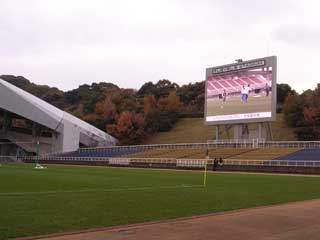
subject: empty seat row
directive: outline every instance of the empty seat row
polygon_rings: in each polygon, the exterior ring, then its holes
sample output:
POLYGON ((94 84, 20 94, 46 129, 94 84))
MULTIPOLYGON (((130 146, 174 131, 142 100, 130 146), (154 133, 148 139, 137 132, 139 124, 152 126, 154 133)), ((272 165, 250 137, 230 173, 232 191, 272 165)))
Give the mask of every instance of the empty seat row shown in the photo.
POLYGON ((281 160, 290 160, 313 161, 320 161, 320 148, 312 148, 308 149, 302 149, 293 153, 282 156, 277 159, 281 160))
POLYGON ((137 149, 102 149, 96 148, 98 149, 81 149, 77 151, 69 153, 69 154, 60 155, 60 156, 65 157, 93 157, 91 158, 98 157, 119 157, 130 154, 136 153, 143 150, 137 149))

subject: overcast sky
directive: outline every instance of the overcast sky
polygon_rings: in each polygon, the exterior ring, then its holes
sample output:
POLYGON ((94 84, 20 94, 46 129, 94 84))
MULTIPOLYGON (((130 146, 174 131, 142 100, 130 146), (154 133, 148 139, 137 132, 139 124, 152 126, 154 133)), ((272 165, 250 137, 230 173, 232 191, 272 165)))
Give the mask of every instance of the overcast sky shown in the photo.
POLYGON ((104 81, 113 83, 125 88, 138 88, 147 81, 155 81, 165 78, 181 85, 205 79, 205 68, 230 63, 239 58, 246 60, 271 55, 278 56, 278 82, 287 83, 300 92, 309 88, 313 89, 320 80, 318 71, 320 52, 320 0, 270 0, 266 1, 246 0, 156 0, 43 0, 0 0, 0 74, 22 75, 38 84, 45 84, 65 90, 76 88, 80 84, 104 81))

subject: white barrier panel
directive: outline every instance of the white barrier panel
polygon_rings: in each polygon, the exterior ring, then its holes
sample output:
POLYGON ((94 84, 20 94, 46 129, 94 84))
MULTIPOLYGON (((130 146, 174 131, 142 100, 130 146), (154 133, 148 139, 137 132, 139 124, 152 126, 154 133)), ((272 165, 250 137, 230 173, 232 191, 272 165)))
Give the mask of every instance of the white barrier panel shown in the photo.
POLYGON ((129 165, 130 161, 130 159, 124 159, 110 158, 109 160, 109 164, 112 165, 129 165))
POLYGON ((176 162, 176 166, 179 167, 188 167, 203 168, 205 164, 205 160, 195 159, 177 159, 176 162))

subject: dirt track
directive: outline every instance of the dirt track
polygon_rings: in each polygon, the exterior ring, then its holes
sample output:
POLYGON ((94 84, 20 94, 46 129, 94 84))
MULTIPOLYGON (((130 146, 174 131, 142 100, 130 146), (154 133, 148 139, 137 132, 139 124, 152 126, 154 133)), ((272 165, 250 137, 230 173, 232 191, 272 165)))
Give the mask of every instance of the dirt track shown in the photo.
POLYGON ((118 240, 128 240, 132 239, 151 240, 161 240, 165 239, 174 240, 188 240, 213 239, 217 240, 222 239, 234 240, 243 239, 287 240, 310 239, 320 239, 320 200, 313 200, 304 202, 242 210, 238 211, 219 214, 215 214, 175 220, 161 222, 123 226, 101 229, 79 233, 75 233, 57 236, 54 235, 41 238, 51 240, 103 240, 107 239, 118 240))

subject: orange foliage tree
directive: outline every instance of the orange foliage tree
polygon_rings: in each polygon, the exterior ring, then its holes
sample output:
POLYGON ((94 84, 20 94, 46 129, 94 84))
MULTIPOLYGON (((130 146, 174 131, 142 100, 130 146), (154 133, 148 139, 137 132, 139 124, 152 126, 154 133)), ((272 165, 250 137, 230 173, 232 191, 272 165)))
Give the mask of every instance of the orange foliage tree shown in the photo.
POLYGON ((84 120, 89 121, 103 120, 107 121, 114 120, 116 117, 116 108, 115 106, 109 98, 106 98, 106 99, 100 102, 96 103, 95 107, 95 111, 93 113, 87 114, 84 118, 84 120))
POLYGON ((144 126, 145 128, 145 123, 144 119, 142 115, 138 113, 128 112, 122 112, 117 119, 115 124, 108 124, 107 127, 107 132, 119 139, 120 143, 123 144, 132 144, 139 143, 144 135, 145 135, 144 126))
POLYGON ((162 111, 174 112, 178 112, 182 105, 179 96, 177 96, 176 91, 171 91, 168 96, 169 97, 161 98, 159 101, 159 106, 162 111))
POLYGON ((157 102, 154 96, 152 95, 146 95, 148 96, 144 96, 143 102, 144 106, 144 111, 145 115, 146 115, 156 108, 157 108, 157 102))

